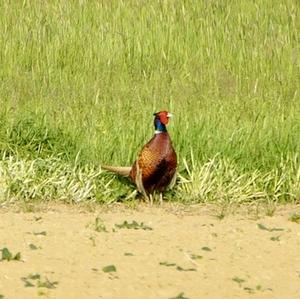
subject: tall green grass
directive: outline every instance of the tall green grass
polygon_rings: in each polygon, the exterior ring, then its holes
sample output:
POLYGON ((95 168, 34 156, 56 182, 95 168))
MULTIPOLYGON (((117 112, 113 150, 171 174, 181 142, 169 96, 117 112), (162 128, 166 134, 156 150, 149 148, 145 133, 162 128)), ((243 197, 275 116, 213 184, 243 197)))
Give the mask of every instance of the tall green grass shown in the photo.
POLYGON ((100 172, 99 164, 128 165, 133 162, 138 150, 153 135, 152 112, 166 108, 176 115, 168 128, 179 156, 179 183, 173 192, 167 195, 172 200, 183 200, 189 202, 223 200, 249 201, 258 199, 288 201, 299 200, 300 104, 300 5, 296 0, 252 1, 82 1, 4 1, 0 3, 0 151, 2 158, 0 169, 3 195, 0 200, 44 198, 76 200, 68 190, 71 186, 80 190, 76 177, 82 172, 81 184, 95 186, 81 200, 96 200, 105 202, 126 198, 132 189, 121 182, 110 181, 113 177, 100 172), (23 165, 20 174, 22 178, 17 185, 13 184, 12 168, 19 166, 23 165), (53 187, 51 178, 60 178, 64 175, 69 187, 53 187), (25 196, 26 191, 44 184, 48 186, 31 196, 25 196), (42 171, 34 172, 40 162, 48 166, 42 171), (26 176, 34 181, 32 186, 22 183, 26 176), (60 188, 61 196, 54 193, 55 188, 60 188))

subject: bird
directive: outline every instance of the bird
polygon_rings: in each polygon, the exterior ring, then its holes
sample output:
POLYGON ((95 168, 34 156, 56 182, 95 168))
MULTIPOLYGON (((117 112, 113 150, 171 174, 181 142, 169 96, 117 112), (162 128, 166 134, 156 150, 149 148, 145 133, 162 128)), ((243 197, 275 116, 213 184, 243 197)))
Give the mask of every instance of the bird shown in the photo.
POLYGON ((153 194, 159 192, 160 196, 160 200, 162 203, 162 194, 170 185, 174 185, 176 180, 177 156, 166 127, 170 119, 173 115, 166 110, 154 113, 154 129, 155 127, 154 135, 141 149, 136 160, 131 167, 108 166, 106 165, 100 166, 104 169, 115 173, 122 176, 127 177, 136 185, 137 189, 145 198, 153 203, 153 194))

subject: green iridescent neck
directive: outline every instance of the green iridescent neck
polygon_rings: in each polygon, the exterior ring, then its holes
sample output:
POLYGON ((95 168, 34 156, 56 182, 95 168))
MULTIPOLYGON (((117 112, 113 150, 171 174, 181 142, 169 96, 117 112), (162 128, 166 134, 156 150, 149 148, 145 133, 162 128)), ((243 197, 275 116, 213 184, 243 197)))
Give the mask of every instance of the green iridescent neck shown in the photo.
POLYGON ((167 132, 166 126, 161 122, 159 118, 155 118, 154 124, 155 128, 156 135, 158 133, 164 132, 167 132))

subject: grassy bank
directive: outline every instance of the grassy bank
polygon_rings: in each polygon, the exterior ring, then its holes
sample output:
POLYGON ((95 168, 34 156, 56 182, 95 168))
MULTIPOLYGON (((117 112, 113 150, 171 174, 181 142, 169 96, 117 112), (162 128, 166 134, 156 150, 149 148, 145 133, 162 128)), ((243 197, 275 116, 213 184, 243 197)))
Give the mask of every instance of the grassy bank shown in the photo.
POLYGON ((133 161, 138 150, 153 134, 152 112, 166 108, 176 114, 169 129, 180 160, 180 178, 176 189, 166 196, 171 200, 197 201, 232 200, 246 201, 253 200, 292 201, 299 199, 300 139, 300 4, 296 1, 258 1, 198 1, 196 6, 194 1, 54 1, 46 3, 37 1, 15 1, 0 3, 0 21, 2 32, 0 39, 0 110, 1 200, 18 199, 33 199, 94 200, 105 202, 125 198, 132 190, 131 186, 110 180, 114 178, 101 172, 99 164, 129 165, 133 161), (14 183, 13 168, 21 177, 18 185, 14 183), (40 186, 35 196, 29 196, 32 186, 40 186), (76 197, 67 187, 84 193, 76 197), (23 170, 32 185, 24 184, 23 170), (55 180, 63 181, 68 185, 52 184, 55 180))

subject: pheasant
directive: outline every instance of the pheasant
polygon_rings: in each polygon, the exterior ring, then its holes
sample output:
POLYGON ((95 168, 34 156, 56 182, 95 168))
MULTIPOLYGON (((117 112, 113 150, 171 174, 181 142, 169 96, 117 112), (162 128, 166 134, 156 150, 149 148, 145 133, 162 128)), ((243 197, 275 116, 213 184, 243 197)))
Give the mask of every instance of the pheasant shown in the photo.
POLYGON ((160 201, 162 201, 162 192, 164 192, 168 186, 174 182, 176 178, 177 158, 176 153, 174 149, 169 135, 167 131, 166 126, 172 114, 165 111, 154 113, 154 121, 155 133, 151 140, 146 144, 143 147, 138 156, 137 160, 133 163, 132 167, 101 166, 102 168, 126 177, 129 177, 132 182, 136 184, 138 191, 142 193, 145 198, 152 201, 152 194, 157 191, 160 193, 160 201))

